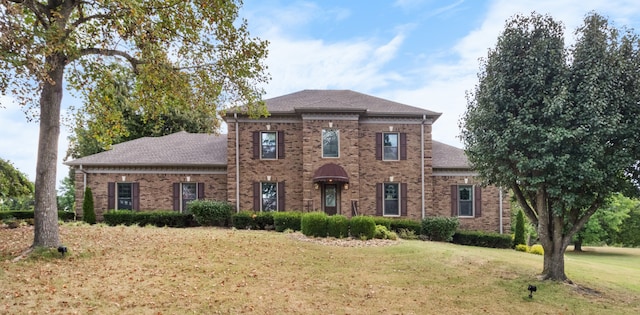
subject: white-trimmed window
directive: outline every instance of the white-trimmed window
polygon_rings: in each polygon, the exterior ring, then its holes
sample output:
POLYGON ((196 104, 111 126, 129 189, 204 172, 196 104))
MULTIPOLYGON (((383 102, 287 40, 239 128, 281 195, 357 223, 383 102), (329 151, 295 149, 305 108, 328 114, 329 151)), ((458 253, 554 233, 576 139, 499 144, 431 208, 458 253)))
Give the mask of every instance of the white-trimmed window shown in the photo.
POLYGON ((260 132, 260 149, 261 159, 277 159, 277 132, 267 132, 260 132))
POLYGON ((277 183, 273 182, 262 182, 261 185, 261 211, 269 212, 272 211, 277 211, 278 207, 278 198, 277 183))
POLYGON ((133 187, 132 183, 116 183, 116 194, 117 198, 116 203, 116 210, 133 210, 133 187))
POLYGON ((458 216, 463 217, 474 217, 474 190, 472 185, 458 185, 458 216))
POLYGON ((339 157, 339 131, 335 129, 322 129, 322 158, 332 158, 339 157))
POLYGON ((181 192, 180 196, 181 207, 180 212, 183 213, 188 213, 188 210, 187 203, 191 201, 199 199, 198 198, 198 192, 197 185, 198 184, 194 183, 189 182, 191 183, 181 183, 181 192))
POLYGON ((383 207, 383 216, 400 216, 400 185, 397 183, 383 183, 383 196, 384 200, 383 207))
POLYGON ((383 133, 383 160, 399 160, 399 133, 383 133))

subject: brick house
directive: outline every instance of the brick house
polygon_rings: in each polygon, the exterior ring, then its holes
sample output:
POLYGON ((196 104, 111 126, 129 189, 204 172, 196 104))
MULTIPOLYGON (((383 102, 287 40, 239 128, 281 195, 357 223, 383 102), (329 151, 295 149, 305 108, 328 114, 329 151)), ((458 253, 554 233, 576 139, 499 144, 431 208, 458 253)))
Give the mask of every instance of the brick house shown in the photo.
POLYGON ((329 214, 370 215, 419 220, 427 216, 458 216, 463 229, 501 232, 510 230, 509 201, 496 186, 480 187, 462 149, 431 140, 431 126, 441 114, 348 90, 305 90, 265 100, 270 116, 254 120, 239 112, 228 112, 224 118, 229 132, 225 135, 177 133, 161 137, 148 137, 114 145, 111 150, 64 163, 76 169, 76 210, 80 216, 84 187, 92 187, 97 218, 109 209, 160 210, 185 211, 187 201, 203 198, 228 201, 240 210, 269 211, 323 211, 329 214))

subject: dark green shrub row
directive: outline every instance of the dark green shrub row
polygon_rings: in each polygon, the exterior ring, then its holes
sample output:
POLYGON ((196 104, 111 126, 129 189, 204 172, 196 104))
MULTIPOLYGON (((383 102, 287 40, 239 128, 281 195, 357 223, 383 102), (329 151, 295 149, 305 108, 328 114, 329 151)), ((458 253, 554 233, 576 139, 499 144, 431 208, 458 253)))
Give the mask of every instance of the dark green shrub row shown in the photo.
POLYGON ((455 233, 459 225, 458 218, 454 217, 428 217, 422 220, 422 225, 421 234, 426 236, 429 240, 434 241, 444 241, 446 242, 451 241, 452 237, 455 233))
POLYGON ((283 232, 286 230, 301 231, 301 223, 302 213, 300 212, 286 211, 288 212, 274 212, 273 215, 274 227, 277 232, 283 232))
POLYGON ((274 227, 273 212, 262 212, 246 211, 242 211, 231 215, 232 226, 238 229, 247 229, 262 230, 274 227))
POLYGON ((110 226, 123 225, 137 225, 141 226, 152 225, 160 227, 168 226, 169 227, 185 227, 198 226, 192 214, 184 214, 173 211, 154 211, 136 212, 128 210, 113 210, 104 213, 104 222, 110 226))
POLYGON ((301 231, 304 235, 308 236, 317 237, 326 237, 328 233, 328 217, 326 213, 322 212, 310 212, 302 215, 301 222, 301 231))
POLYGON ((195 200, 187 203, 188 210, 199 224, 205 226, 229 226, 231 219, 233 207, 230 203, 222 201, 204 200, 195 200))
POLYGON ((457 231, 453 236, 452 242, 456 244, 482 247, 495 248, 511 248, 512 242, 510 234, 491 233, 479 231, 457 231))
POLYGON ((390 226, 387 228, 391 231, 398 233, 402 230, 406 230, 413 231, 416 235, 420 235, 422 227, 421 222, 419 221, 408 219, 392 219, 394 220, 390 220, 390 226))
POLYGON ((349 220, 345 216, 341 215, 334 215, 328 217, 327 228, 327 234, 329 237, 342 238, 348 237, 349 233, 349 220))
POLYGON ((352 237, 360 239, 366 239, 366 240, 374 238, 376 226, 375 221, 373 217, 363 216, 356 216, 351 218, 350 223, 350 233, 352 237))
MULTIPOLYGON (((10 211, 0 211, 0 220, 4 219, 13 218, 22 220, 25 219, 34 219, 34 210, 12 210, 10 211)), ((58 216, 59 220, 67 221, 71 221, 75 219, 75 213, 66 211, 59 211, 58 216)))

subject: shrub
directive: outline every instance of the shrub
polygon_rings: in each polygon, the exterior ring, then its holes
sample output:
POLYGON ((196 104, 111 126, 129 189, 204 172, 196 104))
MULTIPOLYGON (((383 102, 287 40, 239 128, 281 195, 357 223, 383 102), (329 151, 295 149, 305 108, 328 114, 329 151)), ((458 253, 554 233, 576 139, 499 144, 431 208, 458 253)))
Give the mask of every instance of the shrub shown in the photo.
POLYGON ((375 227, 374 238, 379 239, 384 239, 397 240, 398 237, 396 233, 388 230, 386 226, 382 225, 376 225, 375 227))
POLYGON ((415 230, 411 229, 403 228, 399 228, 397 232, 396 232, 399 238, 400 237, 402 239, 411 240, 415 240, 419 239, 419 234, 416 234, 415 230))
POLYGON ((230 203, 222 201, 204 200, 194 200, 187 203, 188 212, 193 214, 194 218, 200 225, 207 226, 229 226, 231 218, 233 207, 230 203))
POLYGON ((507 234, 490 233, 479 231, 459 231, 454 234, 452 238, 452 242, 456 244, 482 247, 495 248, 511 248, 512 242, 511 235, 507 234))
POLYGON ((94 202, 91 188, 87 186, 84 193, 84 197, 82 206, 83 210, 83 221, 84 221, 90 224, 95 224, 96 222, 96 216, 94 206, 94 202))
POLYGON ((260 229, 263 230, 267 229, 267 227, 272 226, 274 225, 273 212, 259 212, 253 217, 254 221, 254 228, 260 229))
POLYGON ((355 238, 366 239, 372 239, 374 236, 376 227, 374 219, 372 217, 364 216, 356 216, 351 218, 350 223, 351 236, 355 238))
POLYGON ((279 232, 283 232, 288 229, 295 231, 301 231, 301 222, 302 212, 275 212, 272 214, 274 222, 275 230, 279 232))
POLYGON ((399 234, 401 230, 409 230, 413 231, 413 234, 418 235, 421 233, 421 222, 419 221, 408 219, 392 219, 394 220, 390 220, 390 225, 389 230, 394 231, 399 234))
POLYGON ((112 226, 123 225, 127 225, 127 226, 136 224, 140 226, 144 226, 151 225, 159 227, 167 226, 170 227, 187 227, 196 225, 191 214, 185 214, 173 211, 134 212, 129 210, 113 210, 104 213, 104 220, 106 224, 112 226))
POLYGON ((522 209, 517 212, 516 218, 515 233, 514 238, 513 245, 516 246, 520 244, 526 244, 525 239, 524 215, 522 209))
POLYGON ((447 242, 451 240, 459 224, 458 218, 453 217, 429 217, 422 220, 422 225, 421 234, 425 235, 429 240, 434 241, 443 241, 447 242))
POLYGON ((543 245, 537 244, 532 246, 531 246, 528 251, 528 252, 533 254, 542 255, 544 254, 544 250, 542 246, 543 245))
POLYGON ((328 216, 323 212, 310 212, 302 215, 301 222, 301 231, 304 235, 308 236, 317 237, 327 237, 327 230, 328 216))
POLYGON ((254 229, 254 220, 253 216, 255 215, 255 212, 251 211, 243 211, 236 213, 232 214, 232 226, 236 228, 237 229, 254 229))
POLYGON ((525 244, 519 244, 515 246, 515 250, 518 251, 524 252, 528 252, 528 246, 525 244))
POLYGON ((375 225, 381 225, 385 227, 386 227, 387 230, 391 230, 391 225, 392 219, 387 218, 383 217, 373 217, 375 225))
POLYGON ((343 238, 348 236, 349 230, 349 221, 345 216, 341 215, 333 215, 328 218, 327 228, 327 232, 328 236, 338 238, 343 238))
MULTIPOLYGON (((12 210, 10 211, 0 211, 0 220, 8 218, 13 218, 23 220, 34 220, 34 210, 12 210)), ((58 219, 65 221, 70 221, 75 219, 75 213, 67 211, 58 211, 58 219)))

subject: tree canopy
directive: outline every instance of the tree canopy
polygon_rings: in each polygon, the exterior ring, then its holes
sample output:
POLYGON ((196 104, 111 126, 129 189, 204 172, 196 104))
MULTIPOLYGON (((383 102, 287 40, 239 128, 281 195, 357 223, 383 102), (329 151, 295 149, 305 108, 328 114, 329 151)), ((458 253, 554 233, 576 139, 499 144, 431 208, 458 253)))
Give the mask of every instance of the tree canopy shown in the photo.
POLYGON ((55 188, 57 154, 63 84, 86 102, 82 110, 100 115, 101 123, 95 125, 96 139, 105 143, 124 133, 123 114, 116 107, 124 102, 145 121, 156 120, 173 108, 183 112, 192 111, 209 114, 215 121, 219 112, 229 106, 239 106, 251 116, 266 115, 266 110, 261 100, 263 92, 258 86, 269 79, 262 61, 266 56, 267 42, 249 36, 246 20, 238 20, 239 0, 178 1, 174 0, 47 0, 0 0, 0 93, 14 96, 31 118, 39 119, 40 127, 36 173, 34 246, 54 247, 59 245, 55 188), (133 80, 114 80, 120 77, 133 78, 133 80), (130 93, 119 93, 126 88, 130 93))
POLYGON ((565 48, 564 27, 550 17, 533 13, 529 16, 518 15, 509 20, 495 47, 482 62, 478 85, 468 96, 468 107, 461 121, 462 137, 469 160, 485 182, 510 188, 530 221, 535 224, 545 252, 544 256, 543 279, 568 280, 564 271, 564 253, 574 234, 581 229, 598 208, 602 207, 614 192, 629 190, 633 185, 632 171, 638 159, 638 126, 635 121, 640 111, 640 89, 638 39, 634 33, 615 29, 603 16, 593 13, 585 18, 584 25, 576 31, 577 39, 573 47, 565 48))
POLYGON ((10 161, 0 158, 0 199, 27 196, 32 195, 34 191, 34 184, 30 181, 28 179, 26 175, 14 167, 10 161))

